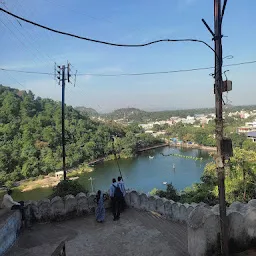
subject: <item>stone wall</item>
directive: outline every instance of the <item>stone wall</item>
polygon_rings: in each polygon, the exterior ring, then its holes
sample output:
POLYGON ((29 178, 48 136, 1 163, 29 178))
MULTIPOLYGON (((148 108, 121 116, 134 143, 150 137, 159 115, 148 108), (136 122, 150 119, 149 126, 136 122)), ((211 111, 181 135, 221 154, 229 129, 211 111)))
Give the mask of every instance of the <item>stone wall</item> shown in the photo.
MULTIPOLYGON (((192 256, 217 255, 219 250, 220 220, 219 217, 219 206, 217 205, 211 207, 203 203, 183 204, 155 196, 148 196, 142 192, 142 194, 135 191, 127 192, 125 199, 128 206, 141 210, 152 211, 158 212, 172 221, 186 223, 188 228, 188 252, 192 256)), ((229 246, 231 252, 238 252, 256 246, 256 199, 252 199, 247 205, 239 202, 234 202, 231 206, 227 208, 227 215, 229 227, 229 246)))
MULTIPOLYGON (((164 216, 168 219, 175 222, 179 222, 187 224, 188 230, 188 250, 191 256, 216 255, 218 251, 218 239, 220 231, 219 209, 218 205, 211 207, 203 203, 183 204, 155 196, 148 196, 143 193, 139 193, 135 191, 127 191, 125 198, 126 204, 131 207, 144 211, 155 211, 164 216)), ((96 194, 91 194, 87 196, 82 192, 75 196, 69 195, 64 198, 55 197, 51 200, 47 199, 41 200, 36 202, 32 201, 27 202, 26 215, 29 222, 35 221, 39 222, 50 221, 56 221, 86 214, 94 213, 96 205, 94 201, 96 194)), ((235 201, 231 206, 227 208, 227 216, 229 224, 229 236, 230 250, 235 252, 240 250, 249 248, 256 244, 256 198, 247 204, 243 204, 235 201)), ((109 208, 110 204, 109 200, 105 202, 105 207, 109 208)))
MULTIPOLYGON (((201 206, 192 211, 188 220, 188 248, 191 256, 217 255, 218 249, 218 237, 220 233, 219 205, 215 205, 213 208, 201 206)), ((232 203, 230 207, 227 208, 228 229, 229 239, 229 244, 230 252, 238 252, 256 246, 256 199, 252 199, 248 204, 237 202, 232 203)))
POLYGON ((1 221, 0 230, 0 256, 5 254, 5 253, 13 244, 16 240, 21 226, 21 215, 19 211, 13 211, 8 213, 6 219, 5 219, 1 221))
POLYGON ((205 205, 204 203, 196 204, 195 203, 191 204, 183 204, 162 198, 161 198, 157 196, 147 196, 147 195, 143 193, 139 193, 135 191, 131 191, 126 193, 125 200, 127 205, 134 208, 141 210, 150 211, 154 211, 159 213, 165 216, 169 219, 176 222, 180 222, 187 223, 189 214, 196 208, 201 205, 205 205))
MULTIPOLYGON (((45 199, 37 201, 27 201, 25 204, 26 208, 26 212, 25 212, 28 223, 32 223, 34 221, 38 222, 55 221, 59 221, 70 218, 87 214, 94 213, 96 204, 93 200, 97 197, 94 193, 87 195, 83 193, 80 193, 75 196, 72 195, 68 195, 63 198, 57 196, 50 200, 49 199, 45 199)), ((109 208, 109 199, 105 203, 105 208, 109 208)))

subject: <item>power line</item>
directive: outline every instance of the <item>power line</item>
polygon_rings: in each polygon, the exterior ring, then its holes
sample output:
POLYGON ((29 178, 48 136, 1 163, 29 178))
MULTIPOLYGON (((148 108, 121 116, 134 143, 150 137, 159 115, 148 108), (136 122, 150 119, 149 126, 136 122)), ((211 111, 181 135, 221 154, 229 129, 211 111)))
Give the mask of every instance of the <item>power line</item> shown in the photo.
POLYGON ((46 75, 55 75, 52 73, 45 72, 29 71, 18 70, 10 69, 0 68, 1 71, 18 72, 17 73, 35 74, 46 75))
POLYGON ((2 8, 0 8, 0 10, 11 16, 23 21, 31 24, 38 27, 60 34, 80 39, 96 43, 104 44, 106 45, 120 47, 143 47, 162 42, 194 42, 201 43, 205 45, 209 48, 215 53, 214 49, 211 46, 205 42, 201 40, 195 39, 161 39, 142 44, 120 44, 109 42, 94 39, 80 36, 66 32, 60 31, 34 22, 26 19, 20 16, 14 14, 2 8))
MULTIPOLYGON (((107 74, 87 73, 78 73, 77 76, 86 76, 105 77, 110 77, 129 76, 139 76, 148 75, 167 74, 174 73, 191 72, 196 71, 213 69, 215 67, 211 66, 213 67, 203 67, 187 69, 174 70, 166 71, 147 72, 137 73, 129 73, 111 74, 107 74)), ((30 74, 49 75, 54 75, 54 73, 46 72, 29 71, 19 70, 12 69, 0 68, 0 71, 6 71, 13 72, 30 74)), ((223 65, 225 67, 237 66, 244 65, 252 64, 256 63, 256 60, 252 60, 254 61, 249 61, 245 62, 235 63, 223 65)))

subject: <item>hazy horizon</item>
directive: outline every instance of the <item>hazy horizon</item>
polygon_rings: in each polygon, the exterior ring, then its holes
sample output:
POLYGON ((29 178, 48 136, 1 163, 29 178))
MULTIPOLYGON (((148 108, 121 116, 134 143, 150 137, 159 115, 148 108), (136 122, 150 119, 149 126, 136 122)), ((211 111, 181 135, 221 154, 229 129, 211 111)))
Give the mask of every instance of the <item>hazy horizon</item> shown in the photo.
MULTIPOLYGON (((202 44, 194 43, 160 43, 146 47, 134 48, 113 47, 89 42, 49 32, 21 21, 20 25, 14 18, 2 13, 0 26, 1 32, 1 39, 0 44, 2 51, 0 62, 0 68, 26 71, 54 73, 54 61, 59 65, 64 65, 69 61, 72 65, 72 73, 85 74, 77 76, 75 88, 72 76, 73 84, 66 84, 66 104, 74 106, 89 106, 100 112, 109 112, 115 109, 130 106, 141 109, 150 110, 202 108, 214 106, 213 79, 209 74, 213 72, 213 69, 179 73, 135 76, 96 76, 92 74, 113 74, 134 73, 191 69, 214 66, 214 54, 202 44)), ((202 22, 203 17, 213 29, 213 1, 197 0, 164 0, 160 3, 153 1, 136 1, 122 2, 114 0, 113 4, 103 0, 95 1, 88 1, 78 0, 74 2, 66 0, 47 1, 43 0, 25 0, 21 1, 13 0, 8 0, 5 4, 9 11, 46 26, 83 36, 111 42, 131 44, 142 43, 165 38, 197 38, 205 41, 214 47, 211 35, 202 22)), ((247 4, 242 4, 238 1, 229 1, 223 22, 223 65, 251 61, 255 62, 249 65, 243 65, 223 67, 223 71, 230 70, 226 73, 228 78, 233 81, 233 89, 228 95, 228 100, 233 105, 255 104, 256 87, 255 72, 256 63, 256 34, 251 32, 251 24, 256 23, 255 11, 256 5, 256 0, 247 0, 247 4), (232 59, 226 57, 232 55, 232 59)), ((53 75, 28 74, 5 71, 0 71, 1 83, 21 89, 32 90, 35 95, 61 101, 61 87, 55 83, 53 75)))

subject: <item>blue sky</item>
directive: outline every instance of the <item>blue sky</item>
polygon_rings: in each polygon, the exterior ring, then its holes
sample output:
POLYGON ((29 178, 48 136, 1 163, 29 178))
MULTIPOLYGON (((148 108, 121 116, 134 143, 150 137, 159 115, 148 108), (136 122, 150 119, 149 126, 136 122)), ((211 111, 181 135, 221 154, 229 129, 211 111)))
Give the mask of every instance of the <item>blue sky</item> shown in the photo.
MULTIPOLYGON (((132 0, 128 1, 58 0, 5 0, 5 6, 11 11, 24 17, 53 28, 97 39, 120 43, 142 43, 153 40, 168 38, 195 38, 204 40, 213 46, 211 36, 202 23, 202 17, 213 27, 213 0, 132 0)), ((21 22, 22 26, 14 19, 0 12, 0 44, 1 50, 0 67, 6 68, 47 72, 54 72, 54 61, 60 64, 65 64, 68 59, 79 73, 93 73, 116 74, 120 73, 161 71, 213 66, 214 62, 213 53, 203 45, 194 43, 162 43, 143 48, 119 48, 96 44, 55 34, 21 22)), ((179 73, 165 75, 121 77, 105 77, 79 76, 75 87, 67 84, 66 101, 68 105, 92 107, 102 112, 109 111, 122 107, 136 107, 148 110, 177 109, 183 108, 210 107, 214 105, 213 86, 213 79, 209 76, 210 70, 193 72, 179 73)), ((256 20, 255 12, 256 8, 256 0, 229 0, 223 24, 223 34, 228 37, 223 37, 223 56, 234 55, 234 59, 225 59, 224 64, 236 63, 246 61, 256 60, 256 34, 252 31, 256 20)), ((30 75, 0 71, 0 83, 21 89, 31 90, 38 96, 51 98, 57 100, 61 100, 61 88, 55 82, 52 76, 30 75)), ((233 90, 228 96, 233 105, 255 104, 256 87, 255 72, 256 64, 233 67, 229 67, 228 78, 233 81, 233 90)))

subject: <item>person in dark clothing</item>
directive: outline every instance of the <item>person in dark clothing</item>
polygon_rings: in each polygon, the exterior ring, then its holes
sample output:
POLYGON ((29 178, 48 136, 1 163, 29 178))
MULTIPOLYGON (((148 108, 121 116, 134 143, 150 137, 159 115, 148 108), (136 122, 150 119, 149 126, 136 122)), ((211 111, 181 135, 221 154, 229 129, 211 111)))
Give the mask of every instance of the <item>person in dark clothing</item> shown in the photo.
POLYGON ((110 192, 109 192, 111 200, 112 207, 113 219, 115 221, 120 219, 120 209, 121 203, 122 193, 118 184, 117 183, 115 178, 113 178, 112 181, 112 183, 110 187, 110 192))
POLYGON ((121 203, 121 211, 124 211, 125 207, 125 196, 126 192, 125 187, 123 180, 121 176, 119 176, 118 179, 118 184, 122 193, 122 196, 120 200, 121 200, 120 205, 121 203))

